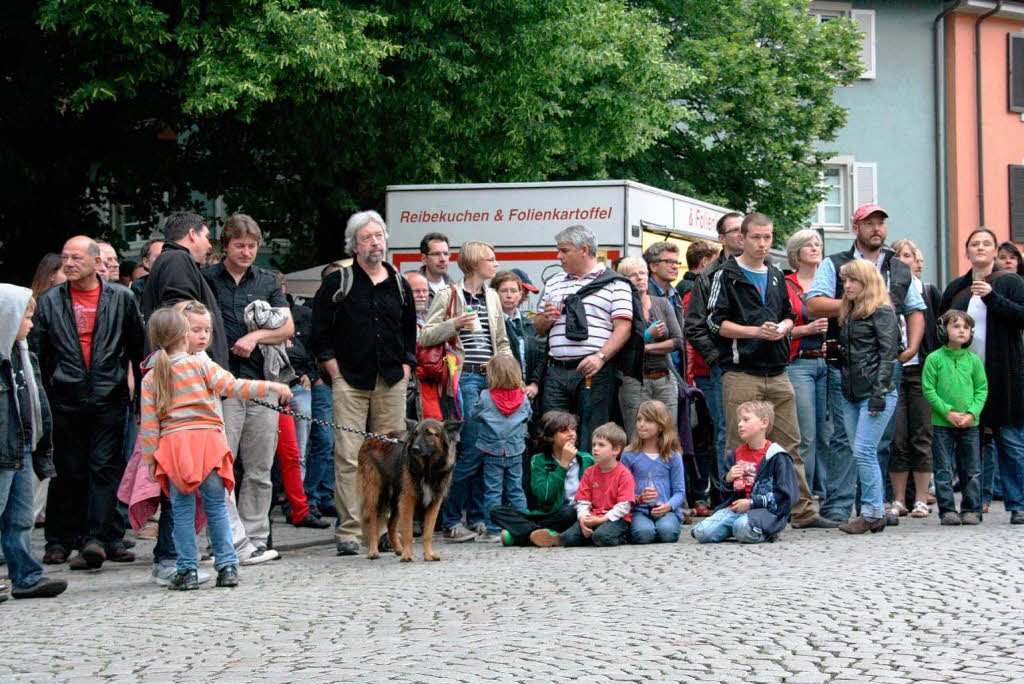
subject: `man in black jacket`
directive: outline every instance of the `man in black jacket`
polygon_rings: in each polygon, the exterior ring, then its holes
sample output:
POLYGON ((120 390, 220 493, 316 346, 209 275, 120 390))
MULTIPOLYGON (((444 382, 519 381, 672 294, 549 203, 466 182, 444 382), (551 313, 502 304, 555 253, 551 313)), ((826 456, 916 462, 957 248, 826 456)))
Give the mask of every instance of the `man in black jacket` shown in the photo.
POLYGON ((790 336, 795 320, 783 274, 767 260, 773 237, 773 224, 765 214, 753 213, 746 216, 741 224, 744 246, 741 255, 730 257, 713 275, 708 302, 708 326, 715 336, 719 362, 723 372, 723 402, 727 427, 727 450, 731 452, 740 445, 736 411, 746 401, 770 401, 776 409, 769 440, 780 443, 793 458, 801 497, 793 507, 791 517, 794 527, 835 527, 839 525, 820 519, 806 480, 802 458, 798 452, 800 440, 794 391, 786 373, 790 352, 790 336))
POLYGON ((51 482, 47 504, 44 563, 63 563, 73 548, 80 548, 80 555, 72 560, 71 569, 99 568, 106 559, 131 563, 135 556, 123 546, 124 520, 117 510, 117 489, 124 471, 123 446, 129 401, 128 370, 130 364, 137 379, 143 352, 144 328, 134 298, 126 286, 102 281, 97 272, 102 266, 99 245, 85 235, 69 239, 62 250, 63 270, 69 281, 46 292, 39 298, 34 330, 43 381, 51 401, 54 430, 54 462, 59 476, 51 482))

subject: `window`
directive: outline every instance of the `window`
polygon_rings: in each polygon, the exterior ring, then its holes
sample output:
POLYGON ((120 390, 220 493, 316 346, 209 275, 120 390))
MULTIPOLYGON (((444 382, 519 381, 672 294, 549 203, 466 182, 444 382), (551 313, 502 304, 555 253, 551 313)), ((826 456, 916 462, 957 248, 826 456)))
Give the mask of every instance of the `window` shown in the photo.
POLYGON ((875 16, 875 10, 853 9, 850 2, 837 2, 815 1, 810 4, 810 13, 821 23, 844 17, 851 19, 863 33, 861 49, 861 61, 864 66, 865 70, 861 75, 861 79, 876 79, 875 16))
POLYGON ((855 208, 864 204, 877 202, 877 167, 876 163, 858 162, 850 155, 843 155, 826 160, 826 168, 822 175, 822 185, 826 192, 809 219, 812 227, 823 230, 828 233, 844 233, 852 230, 851 217, 855 208))

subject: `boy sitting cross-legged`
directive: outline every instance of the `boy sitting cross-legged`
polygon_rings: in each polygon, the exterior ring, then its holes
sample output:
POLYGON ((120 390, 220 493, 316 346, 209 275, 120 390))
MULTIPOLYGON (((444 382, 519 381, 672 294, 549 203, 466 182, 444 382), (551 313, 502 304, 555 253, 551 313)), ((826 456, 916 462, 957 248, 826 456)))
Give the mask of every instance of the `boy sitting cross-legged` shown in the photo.
POLYGON ((696 526, 691 533, 700 543, 715 543, 724 541, 731 536, 741 543, 759 543, 773 540, 788 522, 791 509, 799 496, 796 474, 791 456, 779 445, 765 439, 774 418, 774 407, 764 400, 742 403, 737 409, 739 435, 743 444, 726 457, 725 489, 732 492, 712 515, 696 526))
POLYGON ((607 423, 600 426, 593 432, 591 453, 596 463, 585 471, 576 493, 577 521, 566 532, 551 538, 552 545, 577 546, 592 544, 596 546, 616 546, 628 542, 631 528, 631 510, 635 495, 634 479, 628 468, 617 461, 628 440, 622 428, 613 423, 607 423))

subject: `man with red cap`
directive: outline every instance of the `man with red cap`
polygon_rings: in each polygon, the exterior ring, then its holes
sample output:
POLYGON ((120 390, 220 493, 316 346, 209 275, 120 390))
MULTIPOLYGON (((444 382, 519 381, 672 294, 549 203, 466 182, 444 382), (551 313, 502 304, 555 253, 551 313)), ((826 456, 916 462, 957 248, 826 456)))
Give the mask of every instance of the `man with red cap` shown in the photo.
MULTIPOLYGON (((849 250, 832 254, 821 263, 806 297, 808 314, 813 317, 829 317, 829 326, 826 341, 838 340, 838 314, 844 291, 843 283, 837 276, 842 266, 854 259, 864 259, 874 264, 886 282, 893 304, 902 317, 901 324, 904 350, 895 366, 893 381, 899 388, 903 363, 917 356, 924 331, 924 311, 927 307, 921 295, 912 284, 912 274, 908 266, 895 257, 894 252, 886 246, 888 213, 880 206, 872 203, 859 206, 852 216, 855 241, 849 250)), ((842 522, 848 521, 855 499, 856 476, 849 435, 842 420, 833 420, 833 431, 828 450, 821 460, 826 476, 826 497, 821 506, 820 516, 842 522)), ((829 362, 829 393, 832 416, 841 416, 841 370, 829 362)), ((889 452, 894 424, 891 420, 879 445, 879 461, 883 478, 887 477, 889 452)), ((898 524, 898 518, 887 515, 887 524, 898 524)))

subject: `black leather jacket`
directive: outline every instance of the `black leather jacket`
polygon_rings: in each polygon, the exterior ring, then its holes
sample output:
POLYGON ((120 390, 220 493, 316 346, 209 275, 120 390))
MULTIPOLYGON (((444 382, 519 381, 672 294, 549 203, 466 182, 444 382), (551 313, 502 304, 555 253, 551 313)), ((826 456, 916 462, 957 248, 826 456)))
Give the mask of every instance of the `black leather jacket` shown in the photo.
POLYGON ((847 319, 846 324, 840 327, 839 338, 842 348, 843 366, 841 370, 843 396, 850 402, 859 402, 869 397, 869 411, 883 411, 885 407, 885 395, 894 388, 893 378, 894 364, 898 358, 900 343, 900 331, 895 312, 890 305, 881 306, 870 318, 857 320, 847 319))
POLYGON ((85 369, 68 283, 51 288, 40 296, 35 314, 32 334, 38 354, 43 381, 53 410, 78 411, 122 405, 129 399, 127 372, 129 363, 133 365, 137 382, 141 375, 138 367, 143 355, 144 329, 140 313, 131 291, 123 285, 100 281, 101 292, 96 313, 90 367, 85 369))

